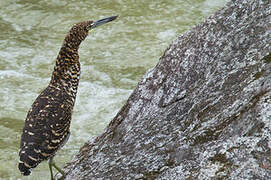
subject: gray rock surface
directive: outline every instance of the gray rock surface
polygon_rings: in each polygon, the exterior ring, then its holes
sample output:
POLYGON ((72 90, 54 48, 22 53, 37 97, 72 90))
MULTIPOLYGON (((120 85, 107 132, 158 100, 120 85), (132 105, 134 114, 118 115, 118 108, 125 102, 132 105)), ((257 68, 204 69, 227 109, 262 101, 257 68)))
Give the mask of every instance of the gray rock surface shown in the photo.
POLYGON ((271 59, 271 0, 243 0, 241 1, 233 1, 190 31, 178 37, 164 53, 157 65, 146 73, 126 103, 101 135, 84 145, 77 156, 65 167, 66 179, 159 179, 163 180, 176 179, 271 179, 271 59))

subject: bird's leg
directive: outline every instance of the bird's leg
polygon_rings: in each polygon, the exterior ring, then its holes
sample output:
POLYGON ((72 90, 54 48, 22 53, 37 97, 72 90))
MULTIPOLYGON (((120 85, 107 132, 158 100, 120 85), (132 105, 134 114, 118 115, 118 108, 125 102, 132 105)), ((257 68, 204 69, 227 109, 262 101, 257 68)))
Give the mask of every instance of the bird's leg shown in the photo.
POLYGON ((53 173, 52 168, 53 158, 50 158, 48 164, 49 164, 49 168, 51 177, 51 180, 53 180, 53 173))
POLYGON ((53 157, 49 159, 49 167, 51 176, 51 180, 53 180, 53 174, 52 167, 54 167, 58 172, 62 174, 63 177, 64 175, 64 171, 56 165, 53 159, 53 157))

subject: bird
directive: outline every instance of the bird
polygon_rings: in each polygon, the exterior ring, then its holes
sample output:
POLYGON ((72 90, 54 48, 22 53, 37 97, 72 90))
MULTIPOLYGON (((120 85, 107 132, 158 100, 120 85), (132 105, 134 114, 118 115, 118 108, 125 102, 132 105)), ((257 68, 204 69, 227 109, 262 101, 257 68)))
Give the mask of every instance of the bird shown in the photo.
POLYGON ((65 38, 56 60, 56 61, 49 85, 43 90, 33 103, 27 114, 24 125, 20 143, 18 168, 23 176, 31 175, 31 170, 37 166, 43 161, 48 160, 51 179, 53 179, 53 173, 52 169, 53 167, 64 176, 63 170, 56 165, 53 159, 59 149, 63 147, 68 140, 70 135, 70 125, 72 117, 72 113, 75 102, 80 76, 80 65, 78 51, 81 42, 85 40, 89 33, 89 31, 99 26, 112 21, 118 17, 118 15, 101 19, 97 21, 84 21, 73 25, 65 38))

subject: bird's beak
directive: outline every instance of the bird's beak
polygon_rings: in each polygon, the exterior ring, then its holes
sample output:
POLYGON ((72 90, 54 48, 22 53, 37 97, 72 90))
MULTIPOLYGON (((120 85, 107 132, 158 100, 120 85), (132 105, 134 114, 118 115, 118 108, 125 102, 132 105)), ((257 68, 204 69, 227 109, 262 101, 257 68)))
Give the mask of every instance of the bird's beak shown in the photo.
POLYGON ((92 23, 91 26, 90 25, 87 29, 89 30, 97 27, 103 24, 110 22, 114 20, 119 16, 117 15, 118 16, 113 16, 99 20, 92 23))

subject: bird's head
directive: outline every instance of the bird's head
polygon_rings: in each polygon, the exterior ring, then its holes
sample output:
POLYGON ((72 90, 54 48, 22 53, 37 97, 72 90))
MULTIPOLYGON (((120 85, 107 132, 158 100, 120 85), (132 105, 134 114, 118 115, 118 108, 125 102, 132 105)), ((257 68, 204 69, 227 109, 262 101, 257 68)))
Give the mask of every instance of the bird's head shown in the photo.
POLYGON ((106 18, 96 21, 85 21, 75 24, 71 29, 65 39, 65 42, 69 44, 71 46, 79 46, 82 41, 87 37, 89 31, 101 25, 112 21, 116 19, 119 16, 113 16, 106 18))

